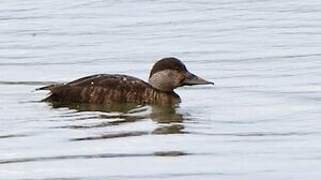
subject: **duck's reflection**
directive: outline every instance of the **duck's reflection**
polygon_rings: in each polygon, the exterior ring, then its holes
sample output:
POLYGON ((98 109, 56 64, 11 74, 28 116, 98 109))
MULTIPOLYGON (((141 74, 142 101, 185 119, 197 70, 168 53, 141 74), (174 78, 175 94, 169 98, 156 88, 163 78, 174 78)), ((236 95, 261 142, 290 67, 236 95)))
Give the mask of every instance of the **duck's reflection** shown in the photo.
POLYGON ((141 108, 139 107, 144 107, 141 105, 127 103, 125 104, 111 104, 103 105, 97 104, 77 103, 67 103, 51 101, 47 101, 47 103, 54 108, 67 108, 77 110, 78 112, 87 111, 93 111, 110 112, 114 112, 127 113, 133 111, 135 112, 141 108))
POLYGON ((136 131, 132 129, 115 133, 106 133, 94 136, 83 137, 79 137, 70 139, 74 141, 89 140, 105 139, 134 136, 139 136, 149 134, 181 134, 185 133, 183 123, 184 119, 184 115, 178 112, 179 107, 173 106, 169 107, 153 106, 147 106, 131 104, 122 104, 104 105, 82 104, 70 104, 54 102, 48 102, 52 108, 67 108, 72 109, 77 111, 73 114, 80 112, 96 111, 100 113, 94 113, 94 115, 90 117, 83 117, 75 116, 74 120, 84 120, 85 123, 76 123, 76 126, 73 121, 68 125, 61 126, 57 128, 83 129, 100 128, 104 127, 113 126, 118 126, 129 123, 134 123, 139 121, 148 120, 152 120, 157 123, 157 128, 147 131, 136 131), (86 118, 91 119, 99 119, 99 121, 95 121, 95 123, 86 123, 86 118))
POLYGON ((168 123, 182 123, 183 121, 183 115, 177 112, 177 107, 169 106, 170 107, 152 106, 151 109, 150 118, 156 122, 165 124, 168 123))
POLYGON ((183 121, 184 117, 183 114, 177 112, 177 107, 166 107, 152 106, 150 116, 151 119, 159 124, 159 127, 153 130, 151 134, 180 134, 185 133, 184 130, 183 121))

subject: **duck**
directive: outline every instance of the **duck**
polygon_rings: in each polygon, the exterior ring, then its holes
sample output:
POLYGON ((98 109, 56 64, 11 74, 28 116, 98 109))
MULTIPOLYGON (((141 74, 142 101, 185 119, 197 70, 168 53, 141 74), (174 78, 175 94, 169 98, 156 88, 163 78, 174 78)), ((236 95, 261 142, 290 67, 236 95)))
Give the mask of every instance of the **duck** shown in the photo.
POLYGON ((68 103, 83 103, 109 105, 115 103, 130 103, 143 105, 147 104, 156 105, 173 105, 181 103, 181 97, 173 91, 177 88, 183 86, 206 85, 214 85, 214 83, 204 79, 188 71, 186 67, 182 61, 174 57, 167 57, 159 60, 153 65, 149 75, 148 82, 132 76, 121 74, 99 74, 87 76, 64 84, 53 84, 36 89, 39 90, 50 90, 50 95, 43 100, 46 101, 68 103))

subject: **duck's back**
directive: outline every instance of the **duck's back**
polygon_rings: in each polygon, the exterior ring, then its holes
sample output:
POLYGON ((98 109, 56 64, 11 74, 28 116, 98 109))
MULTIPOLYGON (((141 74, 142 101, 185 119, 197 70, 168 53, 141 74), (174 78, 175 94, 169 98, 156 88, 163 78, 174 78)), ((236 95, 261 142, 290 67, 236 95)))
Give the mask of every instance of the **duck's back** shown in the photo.
POLYGON ((134 77, 125 75, 121 75, 99 74, 100 75, 95 75, 84 77, 66 84, 60 85, 54 85, 46 87, 40 89, 47 89, 51 91, 51 94, 46 100, 54 101, 83 103, 102 104, 122 103, 155 104, 167 104, 178 103, 175 101, 179 101, 179 97, 173 92, 169 93, 160 92, 144 81, 134 77))

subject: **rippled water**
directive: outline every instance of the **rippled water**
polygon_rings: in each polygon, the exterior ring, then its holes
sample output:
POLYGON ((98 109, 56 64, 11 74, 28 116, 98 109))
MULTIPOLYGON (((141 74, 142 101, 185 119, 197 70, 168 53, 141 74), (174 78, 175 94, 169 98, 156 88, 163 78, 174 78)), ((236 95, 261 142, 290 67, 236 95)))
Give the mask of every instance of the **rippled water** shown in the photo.
POLYGON ((321 2, 317 0, 286 0, 282 1, 264 0, 253 1, 243 0, 161 1, 120 1, 84 0, 72 1, 54 0, 34 1, 7 0, 1 2, 0 13, 0 179, 228 179, 321 179, 321 153, 321 45, 321 2), (207 86, 181 88, 177 90, 183 101, 176 109, 162 109, 155 107, 139 107, 112 112, 80 106, 74 107, 62 107, 39 101, 47 96, 46 92, 36 92, 35 89, 53 82, 65 82, 87 75, 101 73, 125 73, 147 80, 150 67, 158 58, 174 56, 183 60, 191 71, 216 83, 215 88, 207 86))

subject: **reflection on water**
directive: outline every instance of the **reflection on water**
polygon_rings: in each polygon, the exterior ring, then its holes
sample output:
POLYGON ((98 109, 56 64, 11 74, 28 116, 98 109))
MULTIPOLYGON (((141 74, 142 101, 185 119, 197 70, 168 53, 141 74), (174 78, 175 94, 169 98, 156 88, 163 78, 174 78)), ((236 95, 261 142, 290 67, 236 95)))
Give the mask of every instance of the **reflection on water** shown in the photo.
POLYGON ((182 130, 184 130, 184 126, 181 124, 175 124, 173 125, 169 125, 157 128, 151 133, 156 134, 180 134, 187 133, 182 130))
POLYGON ((105 132, 101 134, 93 136, 89 136, 69 139, 72 141, 96 140, 103 139, 120 138, 124 137, 139 136, 153 134, 181 134, 185 133, 184 128, 183 122, 184 118, 183 114, 177 112, 177 106, 160 106, 152 105, 154 106, 131 104, 127 103, 117 104, 102 105, 98 104, 71 103, 51 102, 47 102, 51 107, 56 108, 66 108, 71 109, 77 111, 74 113, 81 112, 89 112, 91 111, 100 113, 90 117, 75 117, 74 120, 79 120, 100 119, 94 123, 76 124, 78 125, 71 124, 62 126, 54 127, 57 128, 82 129, 101 128, 111 126, 117 126, 130 123, 134 123, 139 121, 148 120, 152 120, 158 124, 158 127, 153 130, 149 131, 131 131, 109 132, 105 132))
MULTIPOLYGON (((66 114, 61 114, 61 119, 68 122, 68 125, 51 127, 54 129, 62 129, 81 130, 105 128, 110 126, 115 127, 137 122, 151 119, 159 125, 156 128, 149 131, 139 131, 133 130, 105 132, 100 134, 78 137, 69 139, 70 142, 79 142, 84 141, 110 139, 130 137, 155 134, 155 135, 178 134, 185 133, 183 123, 184 119, 184 115, 177 112, 177 107, 146 106, 131 104, 116 104, 110 105, 86 104, 51 102, 45 102, 51 107, 58 110, 67 108, 74 111, 66 114), (83 112, 86 113, 92 112, 89 117, 80 117, 76 115, 83 112), (75 122, 83 122, 83 124, 74 125, 75 122), (95 119, 94 123, 89 123, 87 122, 95 119)), ((182 151, 173 150, 171 151, 156 151, 152 153, 105 153, 97 154, 71 155, 50 156, 42 157, 20 158, 15 158, 0 160, 0 164, 22 163, 29 162, 55 161, 60 160, 83 159, 95 159, 114 158, 147 157, 175 157, 180 156, 191 155, 193 154, 182 151)), ((0 138, 6 138, 23 137, 26 135, 20 134, 14 134, 10 135, 6 135, 0 136, 0 138)))
POLYGON ((177 107, 166 107, 152 106, 152 111, 150 115, 150 118, 154 121, 160 123, 165 123, 163 124, 170 123, 182 123, 184 118, 183 115, 177 112, 177 107))
POLYGON ((136 112, 143 111, 145 110, 141 108, 142 106, 140 105, 127 103, 119 104, 117 103, 105 105, 99 104, 79 103, 66 103, 62 102, 50 101, 51 102, 47 102, 54 108, 67 108, 77 110, 78 112, 85 111, 93 111, 112 112, 116 112, 127 113, 132 111, 136 112))

